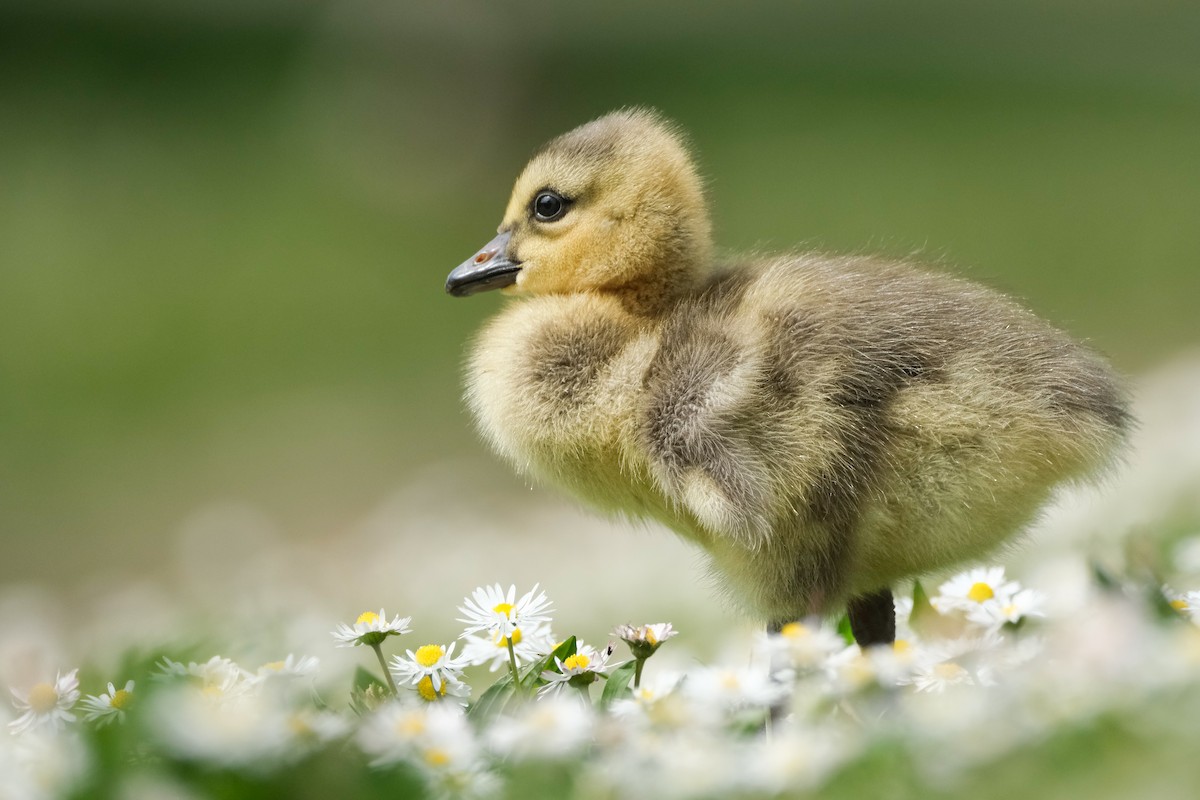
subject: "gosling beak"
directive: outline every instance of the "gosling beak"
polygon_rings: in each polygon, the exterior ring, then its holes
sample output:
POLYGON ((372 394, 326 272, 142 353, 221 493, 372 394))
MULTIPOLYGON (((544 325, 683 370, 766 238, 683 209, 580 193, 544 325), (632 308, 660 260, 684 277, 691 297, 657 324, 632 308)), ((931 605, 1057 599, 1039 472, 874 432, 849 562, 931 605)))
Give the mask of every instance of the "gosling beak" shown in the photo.
POLYGON ((504 231, 499 234, 474 255, 454 269, 446 279, 446 291, 453 296, 462 297, 489 290, 501 288, 513 284, 521 267, 520 263, 512 260, 507 256, 506 251, 511 235, 511 231, 504 231))

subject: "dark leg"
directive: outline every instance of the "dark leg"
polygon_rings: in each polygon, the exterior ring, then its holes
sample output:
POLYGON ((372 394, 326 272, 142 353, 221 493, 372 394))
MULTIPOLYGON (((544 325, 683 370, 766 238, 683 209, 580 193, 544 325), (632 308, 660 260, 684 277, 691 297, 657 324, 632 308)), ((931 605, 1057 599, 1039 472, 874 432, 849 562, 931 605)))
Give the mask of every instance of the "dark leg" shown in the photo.
POLYGON ((896 628, 893 596, 891 590, 886 588, 876 592, 851 598, 848 604, 848 612, 851 629, 855 639, 861 647, 883 644, 890 645, 895 641, 896 628))

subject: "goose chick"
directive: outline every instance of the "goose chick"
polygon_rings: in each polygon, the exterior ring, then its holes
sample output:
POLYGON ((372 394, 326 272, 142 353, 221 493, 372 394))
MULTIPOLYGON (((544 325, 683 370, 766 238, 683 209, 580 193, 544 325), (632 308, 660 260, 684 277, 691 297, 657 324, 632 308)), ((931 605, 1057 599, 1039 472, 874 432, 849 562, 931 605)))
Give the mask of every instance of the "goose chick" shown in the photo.
POLYGON ((849 611, 853 632, 862 645, 894 639, 891 587, 898 579, 982 556, 1029 523, 1057 483, 1091 477, 1115 459, 1131 423, 1124 388, 1104 360, 1005 297, 973 283, 874 258, 806 254, 714 261, 703 186, 678 130, 650 110, 626 110, 604 116, 554 139, 536 153, 517 180, 496 238, 448 275, 447 292, 458 297, 493 288, 521 297, 483 327, 471 351, 466 397, 481 430, 494 449, 523 471, 607 512, 658 520, 708 551, 716 575, 734 600, 775 627, 807 615, 849 611))

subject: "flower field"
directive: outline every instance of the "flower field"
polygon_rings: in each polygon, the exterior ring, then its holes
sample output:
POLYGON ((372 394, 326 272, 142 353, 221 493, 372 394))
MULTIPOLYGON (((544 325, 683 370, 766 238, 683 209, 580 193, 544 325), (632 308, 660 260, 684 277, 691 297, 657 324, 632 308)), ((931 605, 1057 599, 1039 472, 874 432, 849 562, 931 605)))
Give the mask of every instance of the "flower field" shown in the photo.
MULTIPOLYGON (((862 650, 850 640, 845 620, 798 619, 774 635, 705 611, 702 590, 700 611, 667 621, 597 620, 613 599, 588 612, 587 592, 608 580, 604 571, 556 570, 527 547, 512 547, 528 571, 548 572, 547 584, 576 590, 559 595, 531 582, 455 586, 454 558, 434 536, 408 568, 428 574, 405 585, 397 552, 377 546, 391 526, 374 518, 335 560, 318 547, 307 561, 277 543, 233 555, 230 581, 220 585, 207 571, 191 604, 132 587, 74 615, 83 625, 39 624, 36 594, 8 594, 0 603, 0 660, 12 689, 0 742, 0 797, 581 797, 942 797, 1122 797, 1152 789, 1157 797, 1194 797, 1194 754, 1200 747, 1200 548, 1193 488, 1200 471, 1200 371, 1190 365, 1160 374, 1142 386, 1139 443, 1130 464, 1101 491, 1066 491, 1022 548, 981 565, 905 587, 897 595, 896 645, 862 650), (385 607, 333 615, 324 603, 369 592, 385 607), (333 591, 322 580, 352 573, 359 562, 362 585, 333 591), (390 593, 383 578, 391 568, 400 576, 390 593)), ((609 559, 654 599, 674 577, 648 544, 640 559, 621 552, 609 559)), ((485 542, 463 538, 464 564, 474 548, 488 568, 485 542)), ((616 595, 629 616, 639 612, 636 592, 616 595)))

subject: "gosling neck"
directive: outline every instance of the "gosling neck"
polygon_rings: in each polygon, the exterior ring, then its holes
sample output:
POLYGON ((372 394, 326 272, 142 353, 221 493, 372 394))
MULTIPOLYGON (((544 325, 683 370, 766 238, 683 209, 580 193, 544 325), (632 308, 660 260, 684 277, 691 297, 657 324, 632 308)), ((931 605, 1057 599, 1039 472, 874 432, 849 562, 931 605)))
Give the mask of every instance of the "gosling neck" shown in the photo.
POLYGON ((604 285, 601 289, 617 298, 629 313, 643 317, 658 317, 669 313, 682 300, 701 290, 713 268, 711 261, 711 246, 708 239, 706 225, 698 230, 675 236, 640 268, 636 268, 627 276, 604 285))
POLYGON ((651 277, 644 277, 621 284, 604 287, 604 293, 616 298, 627 312, 634 316, 651 319, 667 315, 685 298, 694 294, 704 284, 701 276, 696 270, 658 271, 651 277))

